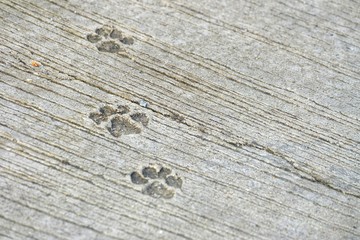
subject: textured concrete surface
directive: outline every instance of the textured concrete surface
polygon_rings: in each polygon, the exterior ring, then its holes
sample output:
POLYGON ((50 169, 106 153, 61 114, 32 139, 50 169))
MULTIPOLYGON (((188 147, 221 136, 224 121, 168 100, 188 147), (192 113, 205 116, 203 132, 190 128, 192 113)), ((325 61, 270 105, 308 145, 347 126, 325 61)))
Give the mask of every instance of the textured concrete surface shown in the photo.
POLYGON ((227 0, 221 1, 201 0, 197 1, 135 0, 123 1, 37 0, 0 0, 0 115, 0 239, 273 239, 360 239, 360 199, 360 47, 360 4, 356 1, 251 1, 227 0))

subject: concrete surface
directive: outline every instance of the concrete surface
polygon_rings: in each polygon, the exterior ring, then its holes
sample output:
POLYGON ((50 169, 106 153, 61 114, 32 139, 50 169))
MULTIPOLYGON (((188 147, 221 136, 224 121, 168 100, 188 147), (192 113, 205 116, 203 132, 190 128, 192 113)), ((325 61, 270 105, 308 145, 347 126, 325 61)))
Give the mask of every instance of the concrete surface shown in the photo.
POLYGON ((0 0, 0 113, 0 239, 282 239, 360 239, 360 233, 360 70, 360 2, 351 0, 335 1, 252 1, 226 0, 222 1, 112 0, 97 1, 63 0, 0 0))

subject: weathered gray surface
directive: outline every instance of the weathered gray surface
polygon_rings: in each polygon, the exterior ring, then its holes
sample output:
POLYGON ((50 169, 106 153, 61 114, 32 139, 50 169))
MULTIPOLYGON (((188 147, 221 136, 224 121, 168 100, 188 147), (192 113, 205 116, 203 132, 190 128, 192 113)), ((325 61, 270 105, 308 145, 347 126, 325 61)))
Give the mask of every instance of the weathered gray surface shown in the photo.
POLYGON ((108 0, 100 1, 60 0, 14 1, 1 0, 0 75, 0 239, 360 239, 360 133, 360 5, 358 1, 250 1, 228 0, 171 1, 161 0, 128 1, 108 0), (130 173, 154 164, 158 171, 161 165, 170 168, 183 182, 181 189, 169 188, 168 194, 131 182, 130 173), (105 25, 112 26, 135 40, 132 46, 114 39, 117 45, 106 45, 99 51, 100 43, 90 43, 86 36, 105 25), (131 112, 114 120, 112 116, 98 125, 89 116, 104 106, 128 106, 131 112), (112 121, 115 126, 111 130, 113 134, 120 129, 131 134, 114 137, 107 129, 112 121), (129 116, 135 112, 142 113, 149 120, 148 125, 137 116, 138 123, 129 116), (150 104, 146 109, 138 104, 142 98, 150 104), (39 61, 43 66, 33 68, 31 60, 39 61))

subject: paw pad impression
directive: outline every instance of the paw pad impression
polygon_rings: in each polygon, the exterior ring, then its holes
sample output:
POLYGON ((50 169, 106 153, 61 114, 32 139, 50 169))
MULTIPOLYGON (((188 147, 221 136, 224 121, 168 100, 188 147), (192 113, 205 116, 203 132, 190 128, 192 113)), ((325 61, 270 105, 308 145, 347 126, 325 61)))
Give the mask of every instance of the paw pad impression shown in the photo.
POLYGON ((131 113, 129 107, 125 105, 120 105, 115 108, 111 106, 107 105, 100 108, 98 112, 93 112, 89 114, 89 118, 93 120, 98 126, 104 122, 108 123, 107 124, 107 129, 111 135, 115 137, 119 137, 122 135, 137 134, 141 133, 142 129, 147 126, 149 122, 149 118, 145 113, 139 112, 131 113))
POLYGON ((122 32, 113 26, 112 26, 105 25, 101 27, 96 29, 94 33, 91 33, 86 36, 87 40, 92 43, 96 44, 97 49, 101 52, 117 53, 118 52, 125 52, 125 51, 120 44, 131 45, 134 43, 134 39, 130 36, 127 36, 122 32))
POLYGON ((136 171, 132 172, 130 176, 132 183, 139 185, 144 185, 141 193, 151 196, 155 198, 160 198, 169 199, 174 197, 176 189, 181 189, 183 182, 182 178, 181 178, 176 174, 172 174, 172 170, 170 168, 161 166, 160 167, 156 166, 150 166, 142 168, 141 173, 136 171))

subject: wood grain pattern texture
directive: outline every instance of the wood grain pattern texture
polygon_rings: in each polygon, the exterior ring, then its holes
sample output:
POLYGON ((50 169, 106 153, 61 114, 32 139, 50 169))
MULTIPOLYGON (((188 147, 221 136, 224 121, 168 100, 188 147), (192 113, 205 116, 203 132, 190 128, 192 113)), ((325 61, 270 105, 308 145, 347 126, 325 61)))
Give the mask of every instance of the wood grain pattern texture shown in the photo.
POLYGON ((0 0, 0 115, 0 239, 150 239, 360 239, 360 2, 351 0, 303 1, 200 0, 196 1, 174 0, 88 0, 0 0))

